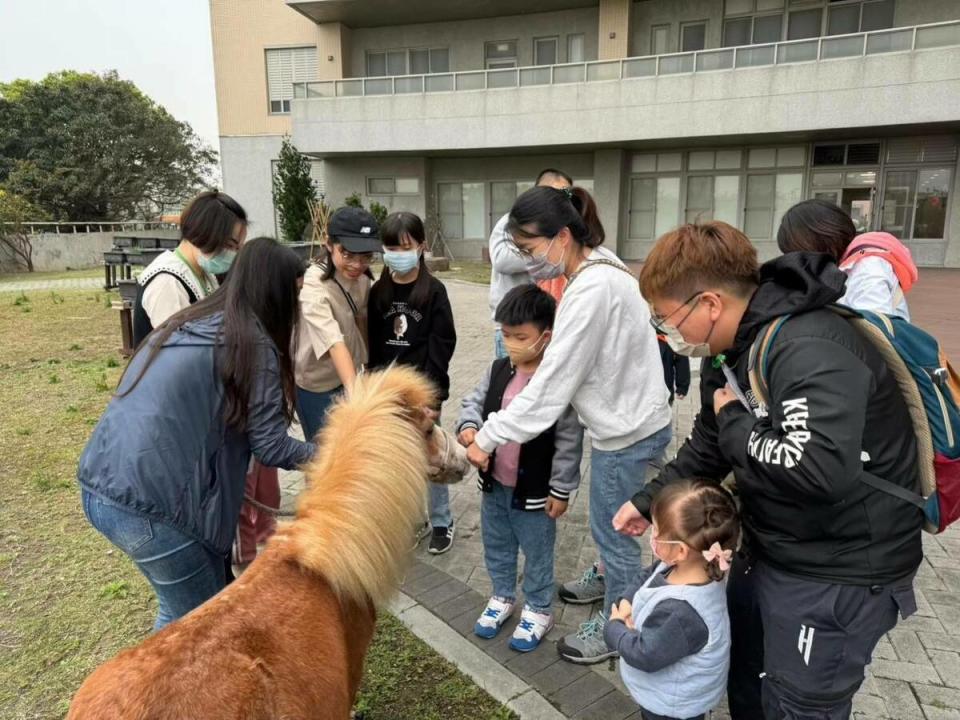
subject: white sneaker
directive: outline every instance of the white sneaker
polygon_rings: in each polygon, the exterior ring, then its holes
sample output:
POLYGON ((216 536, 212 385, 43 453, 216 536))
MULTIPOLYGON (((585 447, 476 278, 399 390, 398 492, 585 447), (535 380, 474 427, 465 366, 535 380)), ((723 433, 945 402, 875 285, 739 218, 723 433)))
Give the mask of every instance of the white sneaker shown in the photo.
POLYGON ((529 652, 536 649, 541 641, 554 626, 554 616, 550 613, 538 613, 525 606, 521 615, 521 619, 512 636, 510 643, 511 648, 520 652, 529 652))
POLYGON ((513 613, 516 602, 495 596, 490 598, 485 609, 476 622, 474 628, 474 633, 481 638, 489 639, 495 637, 503 624, 513 613))

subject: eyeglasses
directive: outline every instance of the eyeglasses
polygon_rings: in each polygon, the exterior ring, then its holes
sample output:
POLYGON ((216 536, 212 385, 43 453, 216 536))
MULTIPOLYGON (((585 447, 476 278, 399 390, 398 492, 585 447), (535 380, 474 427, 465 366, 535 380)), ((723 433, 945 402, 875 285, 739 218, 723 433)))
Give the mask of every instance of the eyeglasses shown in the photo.
POLYGON ((341 245, 337 244, 336 247, 337 247, 342 258, 345 263, 365 266, 369 266, 373 259, 373 253, 352 253, 344 249, 341 245))
MULTIPOLYGON (((667 320, 692 302, 696 300, 702 295, 704 291, 697 291, 692 295, 673 311, 669 313, 665 316, 661 316, 651 312, 650 323, 657 333, 664 333, 664 324, 667 320)), ((693 307, 674 327, 678 329, 692 313, 696 309, 693 307)))

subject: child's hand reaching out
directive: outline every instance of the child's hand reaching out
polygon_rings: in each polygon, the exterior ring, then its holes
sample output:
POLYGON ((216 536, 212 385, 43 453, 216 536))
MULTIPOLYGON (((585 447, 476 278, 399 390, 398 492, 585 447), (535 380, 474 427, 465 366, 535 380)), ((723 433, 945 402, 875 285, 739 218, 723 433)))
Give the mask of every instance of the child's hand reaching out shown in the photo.
POLYGON ((466 428, 460 432, 458 436, 458 442, 464 447, 469 447, 473 442, 478 431, 473 428, 466 428))
POLYGON ((611 605, 610 620, 622 620, 628 629, 634 630, 635 628, 632 617, 632 605, 627 599, 621 599, 619 605, 615 604, 611 605))

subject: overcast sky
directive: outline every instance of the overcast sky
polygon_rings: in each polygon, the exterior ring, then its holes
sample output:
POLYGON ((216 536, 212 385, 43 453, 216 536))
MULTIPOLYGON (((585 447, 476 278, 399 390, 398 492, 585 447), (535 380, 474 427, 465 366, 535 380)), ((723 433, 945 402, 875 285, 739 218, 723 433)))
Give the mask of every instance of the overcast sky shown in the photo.
POLYGON ((206 142, 219 149, 208 2, 201 0, 0 0, 0 83, 18 78, 39 79, 52 72, 64 69, 99 72, 115 69, 178 119, 189 123, 206 142))

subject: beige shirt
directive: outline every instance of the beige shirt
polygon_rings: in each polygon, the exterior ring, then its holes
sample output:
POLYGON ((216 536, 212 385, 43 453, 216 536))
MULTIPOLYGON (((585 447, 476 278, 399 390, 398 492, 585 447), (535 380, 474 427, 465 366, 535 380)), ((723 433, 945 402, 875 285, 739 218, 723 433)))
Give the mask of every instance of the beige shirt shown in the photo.
POLYGON ((368 354, 366 337, 367 315, 367 301, 372 281, 364 275, 356 280, 350 280, 339 274, 329 280, 322 280, 323 266, 312 265, 307 270, 299 297, 301 314, 295 362, 295 377, 298 386, 312 392, 327 392, 340 386, 341 382, 328 352, 337 342, 343 342, 349 351, 357 370, 368 362, 368 354), (350 304, 337 282, 350 296, 358 313, 356 318, 350 304))

